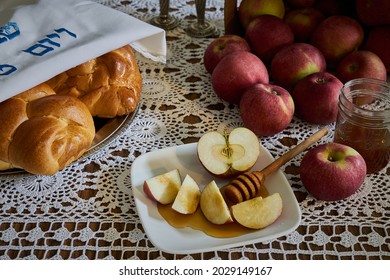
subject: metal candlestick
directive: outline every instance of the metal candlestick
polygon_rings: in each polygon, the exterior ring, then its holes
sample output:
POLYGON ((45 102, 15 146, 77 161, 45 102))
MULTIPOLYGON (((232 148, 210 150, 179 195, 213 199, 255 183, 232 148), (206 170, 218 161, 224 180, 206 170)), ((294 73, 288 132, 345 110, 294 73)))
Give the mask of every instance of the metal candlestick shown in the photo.
POLYGON ((165 30, 171 30, 175 28, 179 25, 179 21, 175 18, 174 17, 169 15, 169 0, 161 0, 159 1, 160 5, 160 15, 155 17, 150 20, 150 23, 155 26, 159 27, 165 30))
POLYGON ((213 24, 208 21, 205 20, 205 14, 206 0, 195 0, 196 9, 197 17, 197 21, 193 23, 190 24, 186 30, 187 34, 192 37, 196 37, 200 38, 205 37, 216 37, 220 34, 219 33, 217 29, 213 24))

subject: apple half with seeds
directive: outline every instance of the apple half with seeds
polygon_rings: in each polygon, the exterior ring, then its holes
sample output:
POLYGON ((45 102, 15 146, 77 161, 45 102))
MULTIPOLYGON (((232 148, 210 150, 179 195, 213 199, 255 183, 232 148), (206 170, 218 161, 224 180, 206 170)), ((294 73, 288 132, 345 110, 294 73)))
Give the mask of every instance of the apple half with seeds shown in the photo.
POLYGON ((226 203, 224 199, 220 190, 216 184, 215 181, 211 181, 208 185, 206 185, 201 194, 200 201, 200 207, 202 212, 208 221, 212 222, 211 223, 219 225, 228 223, 233 222, 229 208, 226 203))
POLYGON ((238 175, 247 171, 254 166, 258 158, 260 151, 260 145, 258 137, 249 129, 243 127, 239 127, 234 129, 229 133, 226 132, 222 134, 216 131, 209 132, 203 135, 198 142, 197 147, 197 154, 202 165, 207 171, 216 176, 221 177, 232 177, 238 175))
POLYGON ((256 197, 234 205, 231 208, 231 212, 234 220, 238 223, 245 227, 253 229, 261 229, 273 224, 282 213, 283 205, 282 199, 279 193, 275 193, 271 195, 264 198, 260 197, 256 197))
POLYGON ((182 214, 190 214, 194 213, 197 209, 199 204, 201 193, 198 185, 195 181, 190 175, 186 175, 184 179, 177 195, 172 205, 172 209, 182 214))
POLYGON ((168 204, 174 202, 177 195, 181 186, 181 177, 178 169, 174 169, 170 171, 156 176, 149 179, 145 180, 143 185, 143 189, 146 195, 153 200, 158 202, 162 204, 168 204))

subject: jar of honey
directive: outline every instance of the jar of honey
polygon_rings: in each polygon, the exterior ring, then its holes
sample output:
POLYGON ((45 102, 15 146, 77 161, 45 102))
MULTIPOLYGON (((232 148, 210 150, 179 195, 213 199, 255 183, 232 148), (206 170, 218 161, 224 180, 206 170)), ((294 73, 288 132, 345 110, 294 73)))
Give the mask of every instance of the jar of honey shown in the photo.
POLYGON ((342 88, 340 93, 338 106, 339 110, 335 128, 334 141, 340 143, 350 146, 359 152, 366 161, 367 169, 368 174, 376 173, 383 169, 388 163, 390 159, 390 84, 384 81, 368 78, 362 78, 349 81, 342 88))

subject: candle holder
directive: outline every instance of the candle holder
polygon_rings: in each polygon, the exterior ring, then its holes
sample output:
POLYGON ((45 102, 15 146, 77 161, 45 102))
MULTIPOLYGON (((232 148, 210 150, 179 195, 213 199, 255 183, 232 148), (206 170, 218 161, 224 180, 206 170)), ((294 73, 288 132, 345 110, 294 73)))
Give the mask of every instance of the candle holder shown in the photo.
POLYGON ((160 15, 152 18, 150 21, 151 24, 155 26, 159 27, 165 30, 171 30, 175 28, 179 25, 179 21, 174 17, 169 15, 169 0, 161 0, 159 1, 160 5, 160 15))
POLYGON ((208 21, 205 20, 205 14, 206 0, 195 0, 196 9, 197 17, 197 21, 193 23, 190 24, 186 30, 187 34, 192 37, 202 38, 207 37, 216 37, 220 34, 219 33, 217 29, 213 24, 208 21))

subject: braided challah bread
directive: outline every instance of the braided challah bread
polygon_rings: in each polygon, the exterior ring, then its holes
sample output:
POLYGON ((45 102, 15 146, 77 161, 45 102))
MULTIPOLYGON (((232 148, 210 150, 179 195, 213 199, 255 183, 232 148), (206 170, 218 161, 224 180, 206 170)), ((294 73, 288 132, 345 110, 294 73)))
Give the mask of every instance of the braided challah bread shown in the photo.
POLYGON ((32 174, 52 175, 80 157, 91 145, 95 135, 95 129, 93 119, 86 105, 75 97, 56 95, 52 88, 46 84, 42 84, 0 103, 0 165, 3 169, 11 167, 21 168, 32 174))
POLYGON ((132 48, 128 45, 115 50, 77 66, 54 77, 47 82, 54 90, 58 95, 69 95, 77 97, 86 104, 92 115, 103 118, 110 118, 127 114, 133 112, 136 108, 140 97, 142 86, 142 78, 132 48))

